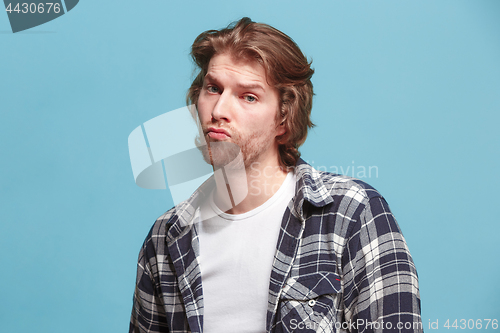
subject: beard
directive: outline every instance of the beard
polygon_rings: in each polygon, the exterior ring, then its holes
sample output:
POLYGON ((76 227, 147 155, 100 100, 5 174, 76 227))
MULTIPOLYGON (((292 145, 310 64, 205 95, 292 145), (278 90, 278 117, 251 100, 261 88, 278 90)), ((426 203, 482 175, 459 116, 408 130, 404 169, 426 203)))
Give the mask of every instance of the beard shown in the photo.
POLYGON ((207 144, 202 147, 201 149, 205 162, 212 165, 214 168, 214 170, 224 167, 228 167, 241 168, 243 163, 243 159, 237 157, 242 154, 240 147, 236 144, 231 142, 219 141, 207 141, 207 144))
POLYGON ((258 160, 262 152, 267 150, 274 142, 275 138, 265 129, 255 132, 248 136, 242 135, 229 126, 218 126, 216 127, 226 129, 231 135, 228 141, 222 141, 210 138, 208 135, 208 129, 212 124, 202 126, 202 132, 199 133, 204 135, 204 141, 199 136, 196 140, 197 145, 201 152, 206 163, 211 165, 216 169, 228 166, 235 169, 239 169, 243 168, 247 169, 258 160))

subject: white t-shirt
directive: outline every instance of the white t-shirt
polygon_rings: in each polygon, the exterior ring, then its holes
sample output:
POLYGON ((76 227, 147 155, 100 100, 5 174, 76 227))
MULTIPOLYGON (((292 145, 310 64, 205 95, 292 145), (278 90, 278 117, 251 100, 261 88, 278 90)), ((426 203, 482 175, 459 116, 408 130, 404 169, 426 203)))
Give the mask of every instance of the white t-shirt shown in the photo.
POLYGON ((287 206, 294 194, 295 186, 295 176, 290 172, 277 192, 261 206, 243 214, 233 215, 222 212, 215 204, 213 200, 213 193, 201 209, 201 216, 215 216, 200 223, 198 227, 200 250, 200 266, 204 299, 204 333, 211 333, 260 333, 265 332, 270 278, 279 233, 283 216, 287 206))

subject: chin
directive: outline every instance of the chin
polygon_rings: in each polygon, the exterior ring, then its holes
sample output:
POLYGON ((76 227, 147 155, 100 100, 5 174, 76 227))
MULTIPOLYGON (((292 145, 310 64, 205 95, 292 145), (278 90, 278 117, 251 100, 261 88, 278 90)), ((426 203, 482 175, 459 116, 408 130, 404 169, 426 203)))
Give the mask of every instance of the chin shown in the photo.
POLYGON ((208 144, 199 148, 202 153, 204 159, 206 163, 211 165, 215 168, 228 167, 228 166, 233 167, 236 161, 239 160, 243 160, 240 158, 238 159, 238 155, 240 154, 241 150, 239 146, 229 141, 211 140, 206 143, 208 144))

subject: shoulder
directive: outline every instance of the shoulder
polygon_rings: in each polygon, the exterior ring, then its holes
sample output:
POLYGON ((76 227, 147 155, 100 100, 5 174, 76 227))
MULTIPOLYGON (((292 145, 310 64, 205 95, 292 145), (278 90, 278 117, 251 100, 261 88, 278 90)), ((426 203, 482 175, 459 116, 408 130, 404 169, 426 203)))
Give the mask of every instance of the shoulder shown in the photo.
POLYGON ((369 200, 373 198, 382 197, 382 195, 373 187, 364 181, 358 179, 343 175, 320 171, 318 171, 320 177, 327 191, 333 196, 347 196, 359 201, 369 200))
POLYGON ((167 234, 172 225, 179 219, 177 214, 178 210, 178 206, 184 204, 182 203, 173 207, 156 219, 154 223, 151 227, 147 236, 144 243, 144 247, 152 247, 157 248, 162 246, 166 241, 167 234))
POLYGON ((177 213, 176 215, 177 210, 176 207, 178 206, 174 206, 159 217, 156 220, 151 229, 151 233, 156 236, 166 236, 166 234, 169 228, 177 218, 177 213))
POLYGON ((144 241, 140 252, 139 259, 149 263, 151 266, 151 271, 154 272, 155 270, 154 266, 158 259, 159 258, 164 258, 169 257, 168 240, 171 233, 172 226, 179 224, 174 222, 179 220, 178 211, 179 207, 182 203, 173 207, 157 218, 153 225, 151 227, 144 241))
POLYGON ((194 220, 195 221, 199 219, 199 212, 198 208, 200 204, 213 189, 214 183, 213 177, 211 177, 203 183, 188 199, 177 204, 173 207, 157 218, 150 230, 145 242, 146 245, 151 245, 155 247, 165 246, 167 240, 175 238, 184 233, 187 227, 192 225, 194 220))
POLYGON ((296 167, 297 183, 299 192, 303 192, 304 198, 316 206, 322 206, 329 203, 341 200, 350 202, 354 201, 360 204, 365 204, 373 198, 381 198, 382 196, 376 189, 367 183, 359 179, 343 175, 317 170, 302 160, 296 167))

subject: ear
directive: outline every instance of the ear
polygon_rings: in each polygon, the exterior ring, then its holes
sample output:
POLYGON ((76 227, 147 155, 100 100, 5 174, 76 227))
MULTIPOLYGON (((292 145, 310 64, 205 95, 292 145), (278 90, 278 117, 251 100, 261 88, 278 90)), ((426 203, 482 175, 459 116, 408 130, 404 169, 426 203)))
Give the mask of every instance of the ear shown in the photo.
POLYGON ((285 123, 287 119, 287 115, 285 111, 285 102, 281 102, 281 105, 279 110, 278 111, 279 116, 280 114, 281 122, 276 127, 276 137, 280 137, 284 135, 285 134, 287 130, 285 124, 285 123))
POLYGON ((276 128, 276 137, 282 136, 282 135, 286 133, 285 121, 283 120, 276 128))

